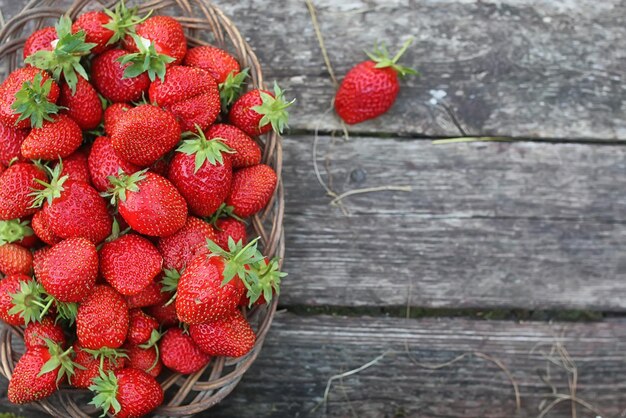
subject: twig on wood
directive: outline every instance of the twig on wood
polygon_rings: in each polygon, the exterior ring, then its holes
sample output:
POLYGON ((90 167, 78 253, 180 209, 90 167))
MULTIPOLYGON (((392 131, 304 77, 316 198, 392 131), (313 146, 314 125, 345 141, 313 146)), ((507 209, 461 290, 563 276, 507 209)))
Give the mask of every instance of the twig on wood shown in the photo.
POLYGON ((479 137, 466 136, 462 137, 448 138, 443 139, 433 140, 432 144, 436 145, 440 145, 456 143, 479 142, 490 142, 488 141, 497 142, 510 142, 512 139, 505 137, 479 137))
POLYGON ((396 186, 393 185, 389 186, 383 186, 351 190, 343 193, 335 197, 330 203, 331 205, 335 205, 343 199, 347 197, 355 195, 375 192, 386 191, 397 191, 408 192, 412 191, 412 187, 403 185, 401 186, 396 186))
POLYGON ((2 12, 0 9, 0 28, 3 28, 5 25, 6 23, 2 12))
POLYGON ((345 399, 347 403, 353 418, 358 418, 358 416, 352 405, 347 393, 345 386, 343 382, 343 377, 339 379, 340 384, 340 388, 345 399))
POLYGON ((586 401, 580 398, 574 397, 567 395, 559 394, 554 395, 548 395, 558 397, 556 399, 543 409, 537 417, 538 418, 542 418, 546 417, 549 412, 557 405, 562 402, 569 401, 582 406, 595 414, 600 417, 604 416, 602 412, 593 405, 586 401))
POLYGON ((311 16, 312 23, 314 28, 315 32, 322 54, 325 64, 331 80, 336 88, 340 85, 339 84, 336 77, 327 52, 319 24, 317 20, 317 15, 315 7, 311 0, 305 0, 308 9, 311 16))

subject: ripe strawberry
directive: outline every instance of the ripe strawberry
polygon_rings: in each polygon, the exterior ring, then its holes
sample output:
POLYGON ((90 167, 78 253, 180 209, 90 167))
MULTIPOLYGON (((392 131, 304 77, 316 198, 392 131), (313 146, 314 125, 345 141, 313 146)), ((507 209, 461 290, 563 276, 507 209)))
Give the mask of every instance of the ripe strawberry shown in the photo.
POLYGON ((27 351, 35 347, 47 347, 46 338, 58 344, 62 347, 65 345, 66 340, 63 328, 53 320, 50 316, 42 318, 41 322, 32 322, 24 329, 24 344, 27 351))
POLYGON ((27 325, 32 322, 40 320, 41 308, 35 302, 39 303, 39 299, 41 294, 41 288, 39 284, 30 277, 22 274, 7 275, 4 279, 0 280, 0 319, 10 325, 27 325))
POLYGON ((215 240, 215 232, 212 226, 208 223, 196 217, 189 216, 184 226, 178 231, 170 236, 159 239, 158 249, 163 257, 163 267, 166 269, 173 269, 182 271, 185 267, 196 255, 207 252, 206 243, 206 239, 215 240))
POLYGON ((233 126, 225 124, 214 124, 204 133, 209 140, 217 138, 221 138, 226 145, 236 152, 231 154, 232 168, 241 168, 256 165, 261 162, 261 150, 259 146, 254 140, 239 129, 233 126))
POLYGON ((148 74, 143 73, 130 78, 123 78, 125 69, 131 64, 122 64, 117 60, 126 54, 125 50, 114 49, 105 52, 97 56, 92 60, 91 73, 91 81, 98 92, 108 100, 114 102, 131 102, 140 100, 149 87, 150 81, 148 74))
POLYGON ((189 374, 197 372, 209 363, 211 357, 200 350, 189 335, 185 333, 179 328, 171 328, 162 336, 159 346, 160 347, 161 359, 164 365, 173 371, 184 374, 189 374))
POLYGON ((203 352, 211 356, 240 357, 248 353, 254 346, 256 339, 255 334, 248 322, 240 311, 235 311, 233 315, 207 323, 190 325, 189 330, 192 339, 203 352))
POLYGON ((86 389, 93 384, 93 379, 100 376, 100 369, 105 373, 110 371, 115 372, 123 369, 126 365, 127 361, 122 352, 110 349, 93 350, 83 348, 76 342, 73 347, 75 353, 74 362, 80 367, 76 367, 71 382, 73 387, 86 389))
POLYGON ((388 111, 395 101, 399 90, 398 75, 403 76, 410 74, 418 74, 415 70, 401 66, 396 63, 412 42, 410 38, 404 45, 398 54, 390 58, 386 48, 376 49, 373 54, 367 53, 371 60, 362 62, 353 67, 346 75, 337 92, 334 106, 338 115, 348 124, 354 124, 378 117, 388 111))
POLYGON ((147 307, 144 309, 148 314, 156 319, 160 323, 161 328, 166 329, 178 325, 178 317, 176 311, 175 304, 173 303, 168 304, 167 301, 159 304, 147 307))
POLYGON ((184 141, 177 151, 169 166, 168 178, 176 187, 186 200, 190 210, 194 214, 202 217, 209 216, 215 212, 227 196, 230 190, 232 174, 230 155, 231 150, 218 139, 208 141, 200 129, 197 134, 184 141))
POLYGON ((49 245, 54 245, 62 240, 52 232, 47 222, 43 211, 37 211, 33 216, 31 223, 32 228, 35 234, 40 240, 49 245))
POLYGON ((153 172, 154 173, 163 177, 167 177, 167 174, 169 170, 169 164, 170 162, 167 155, 159 159, 153 164, 150 166, 149 171, 153 172))
POLYGON ((42 399, 48 397, 58 389, 58 385, 68 377, 72 377, 74 370, 74 365, 70 357, 73 351, 71 347, 65 351, 58 345, 49 340, 48 347, 35 347, 26 351, 16 365, 8 385, 8 398, 11 403, 22 404, 42 399))
POLYGON ((93 384, 89 389, 97 393, 92 403, 103 410, 118 418, 134 418, 146 415, 158 407, 163 401, 163 390, 155 378, 143 371, 132 368, 126 368, 114 373, 110 371, 95 379, 93 384))
POLYGON ((125 349, 128 356, 127 366, 136 369, 143 371, 154 377, 158 377, 162 370, 162 361, 155 345, 144 349, 143 345, 139 346, 129 344, 124 346, 125 349))
POLYGON ((76 321, 76 330, 78 341, 82 347, 92 349, 99 349, 103 347, 118 348, 122 346, 126 339, 129 325, 129 309, 123 297, 111 287, 107 285, 97 285, 94 290, 79 306, 76 321))
POLYGON ((8 243, 6 244, 0 245, 0 270, 4 275, 19 274, 29 274, 32 272, 33 260, 31 252, 22 246, 17 244, 8 243))
POLYGON ((95 129, 100 123, 103 113, 102 105, 97 93, 90 83, 80 75, 73 94, 69 85, 64 82, 60 84, 61 92, 58 102, 59 106, 66 107, 61 112, 71 117, 78 125, 81 129, 86 130, 95 129))
POLYGON ((144 167, 152 164, 169 151, 179 142, 181 133, 179 124, 171 113, 152 105, 145 104, 135 107, 125 112, 117 122, 111 138, 113 147, 122 158, 136 165, 144 167))
MULTIPOLYGON (((142 38, 149 41, 154 47, 157 53, 161 54, 174 58, 173 66, 181 63, 187 51, 187 41, 181 24, 175 19, 169 16, 160 15, 151 17, 136 26, 135 30, 137 35, 142 38)), ((124 45, 127 50, 133 52, 138 52, 139 50, 135 41, 128 35, 124 38, 124 45)))
MULTIPOLYGON (((67 175, 69 180, 77 181, 81 181, 85 183, 91 184, 91 179, 88 165, 87 148, 79 148, 78 150, 66 158, 62 160, 62 169, 60 175, 62 177, 67 175)), ((53 165, 55 166, 60 163, 57 162, 53 165)))
POLYGON ((163 81, 159 79, 154 80, 149 89, 149 97, 151 102, 171 112, 179 122, 182 131, 192 131, 197 125, 202 129, 208 128, 216 119, 220 112, 220 97, 217 83, 206 70, 198 68, 181 66, 173 66, 168 69, 163 81))
POLYGON ((44 120, 50 119, 49 114, 57 113, 60 109, 56 105, 60 92, 59 86, 53 81, 47 73, 33 67, 24 67, 11 72, 0 86, 0 123, 19 129, 41 126, 44 120))
POLYGON ((117 122, 125 112, 134 107, 125 103, 113 103, 106 108, 104 112, 104 128, 106 135, 110 137, 115 129, 117 122))
POLYGON ((162 288, 160 282, 161 275, 158 275, 149 285, 136 295, 126 296, 125 298, 128 304, 129 308, 141 308, 164 303, 168 301, 171 296, 167 293, 161 291, 162 288))
POLYGON ((213 46, 205 45, 207 46, 200 46, 189 49, 184 59, 183 65, 205 69, 218 83, 224 83, 229 74, 238 74, 241 70, 240 65, 234 57, 224 50, 213 46))
POLYGON ((52 295, 55 299, 61 302, 80 302, 89 296, 94 289, 98 272, 98 255, 95 245, 90 241, 84 238, 69 238, 55 245, 43 256, 41 264, 36 265, 35 275, 48 294, 52 295))
POLYGON ((289 102, 285 101, 282 91, 275 82, 274 89, 274 93, 264 90, 255 89, 248 92, 235 101, 230 110, 229 115, 229 119, 230 123, 238 128, 248 135, 253 136, 257 136, 268 132, 273 129, 276 133, 282 133, 288 122, 288 112, 285 110, 294 103, 295 99, 289 102))
POLYGON ((247 242, 247 238, 246 225, 241 221, 230 217, 217 219, 215 223, 216 235, 216 239, 214 240, 219 246, 225 250, 228 250, 228 242, 230 237, 235 243, 240 241, 245 245, 247 242))
POLYGON ((272 168, 263 164, 240 169, 234 172, 232 182, 230 193, 226 200, 226 205, 233 207, 233 213, 238 216, 243 218, 251 216, 255 214, 266 207, 272 197, 276 187, 277 182, 277 178, 276 174, 272 168))
POLYGON ((44 182, 48 180, 43 170, 32 164, 26 163, 16 163, 5 170, 0 176, 0 219, 7 220, 19 218, 23 218, 36 212, 37 208, 33 206, 35 199, 31 194, 34 190, 41 190, 45 187, 37 181, 44 182))
POLYGON ((21 154, 20 149, 22 143, 30 131, 23 129, 17 129, 12 126, 7 126, 0 122, 0 163, 6 167, 8 167, 12 161, 27 161, 21 154))
POLYGON ((88 160, 89 171, 94 187, 101 192, 105 192, 112 185, 107 177, 116 175, 121 169, 123 173, 131 174, 141 169, 137 166, 128 162, 121 157, 114 149, 110 137, 101 136, 96 138, 91 148, 88 160))
POLYGON ((38 245, 39 241, 35 235, 33 230, 30 225, 31 221, 21 221, 17 219, 5 221, 0 221, 0 246, 9 243, 13 243, 18 244, 26 248, 32 248, 38 245))
POLYGON ((112 197, 112 204, 118 202, 118 209, 120 214, 132 229, 144 235, 163 237, 173 234, 184 226, 187 216, 187 207, 184 199, 168 180, 158 175, 143 170, 130 175, 121 174, 116 177, 109 177, 113 186, 109 193, 112 197))
POLYGON ((151 283, 161 271, 163 260, 161 255, 152 243, 145 238, 135 234, 127 234, 105 243, 100 250, 100 263, 102 275, 107 282, 121 294, 127 296, 138 294, 151 283))
POLYGON ((50 121, 44 121, 41 128, 33 128, 21 145, 21 153, 25 158, 32 159, 37 159, 54 160, 60 158, 64 158, 70 155, 79 148, 83 140, 81 128, 76 122, 66 115, 61 114, 56 116, 50 121))
POLYGON ((136 308, 130 310, 130 314, 129 329, 127 337, 127 343, 134 345, 138 345, 146 343, 150 339, 152 332, 158 329, 159 325, 158 321, 144 313, 141 309, 136 308))
POLYGON ((55 27, 51 26, 48 26, 33 32, 26 40, 23 47, 23 58, 25 59, 29 56, 40 50, 51 51, 54 49, 52 42, 58 39, 55 27))

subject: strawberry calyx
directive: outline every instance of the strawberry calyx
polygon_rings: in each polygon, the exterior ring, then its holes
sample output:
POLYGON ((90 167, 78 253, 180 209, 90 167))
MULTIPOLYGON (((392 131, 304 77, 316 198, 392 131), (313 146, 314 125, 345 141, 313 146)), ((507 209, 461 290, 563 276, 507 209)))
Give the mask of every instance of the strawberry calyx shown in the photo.
POLYGON ((109 45, 114 44, 123 39, 128 34, 135 33, 135 27, 149 18, 153 11, 152 9, 143 17, 140 18, 137 14, 138 7, 127 8, 123 0, 116 4, 114 10, 104 9, 104 11, 111 19, 108 23, 103 25, 103 27, 112 31, 113 35, 106 44, 109 45))
POLYGON ((100 361, 100 370, 104 370, 104 359, 109 360, 116 367, 119 358, 129 358, 124 349, 115 349, 107 347, 103 347, 99 349, 80 348, 81 350, 86 352, 92 355, 95 359, 100 361))
POLYGON ((234 153, 236 152, 224 143, 225 140, 221 138, 213 138, 209 141, 200 127, 196 124, 197 133, 189 132, 184 133, 183 137, 191 139, 185 139, 176 151, 189 155, 195 155, 195 162, 194 174, 200 169, 207 159, 211 165, 224 164, 223 157, 223 153, 234 153))
POLYGON ((218 85, 220 94, 220 98, 223 109, 226 109, 238 96, 248 75, 249 69, 247 68, 237 73, 234 70, 229 73, 224 81, 218 85))
POLYGON ((116 218, 117 217, 113 217, 111 232, 111 234, 105 239, 105 243, 113 241, 124 235, 125 235, 132 229, 129 227, 125 228, 127 229, 121 230, 119 223, 116 218))
POLYGON ((48 338, 43 338, 47 345, 47 348, 51 358, 44 364, 38 374, 40 376, 58 369, 56 381, 57 385, 58 385, 64 376, 67 376, 69 382, 71 382, 71 378, 74 373, 74 368, 78 365, 72 361, 72 356, 74 352, 72 347, 70 347, 64 351, 60 345, 48 338))
POLYGON ((132 78, 138 76, 147 71, 150 81, 154 81, 158 77, 163 83, 166 72, 166 65, 175 61, 175 58, 157 52, 153 42, 148 39, 141 37, 134 33, 129 34, 134 41, 139 51, 138 53, 132 53, 121 56, 118 61, 123 65, 131 63, 124 71, 123 78, 132 78))
POLYGON ((37 128, 41 128, 44 120, 49 121, 53 120, 50 114, 56 114, 63 108, 48 100, 53 81, 50 77, 44 83, 42 74, 39 73, 34 76, 33 80, 24 82, 21 88, 15 95, 15 99, 11 107, 15 114, 19 114, 16 124, 23 120, 29 119, 32 127, 37 128))
POLYGON ((63 184, 69 177, 66 175, 60 176, 64 166, 59 158, 59 163, 52 169, 47 166, 43 166, 50 176, 50 181, 46 182, 38 179, 34 180, 45 187, 42 190, 36 189, 29 195, 34 197, 32 207, 39 208, 46 200, 49 206, 52 204, 53 200, 61 196, 61 194, 64 190, 63 184))
POLYGON ((12 219, 14 220, 0 221, 0 245, 21 241, 23 238, 31 236, 35 233, 30 226, 30 221, 27 220, 19 222, 21 221, 18 219, 12 219))
POLYGON ((156 330, 152 330, 151 335, 149 339, 146 343, 139 345, 138 347, 146 350, 154 348, 156 353, 155 359, 153 364, 145 371, 150 372, 158 363, 160 356, 159 348, 157 344, 163 334, 161 334, 158 330, 154 329, 156 330))
POLYGON ((163 269, 164 274, 161 283, 161 292, 174 292, 171 298, 166 302, 164 306, 168 306, 174 302, 176 298, 177 294, 177 289, 178 285, 181 275, 179 271, 175 269, 163 269))
POLYGON ((112 409, 115 416, 121 409, 121 405, 117 399, 118 383, 117 378, 112 371, 105 373, 101 368, 99 376, 92 379, 92 385, 89 386, 89 390, 96 393, 95 397, 88 403, 103 409, 102 417, 106 416, 107 412, 112 409))
POLYGON ((41 284, 34 279, 26 282, 21 282, 19 292, 9 295, 12 299, 13 307, 7 312, 11 315, 18 315, 23 318, 26 326, 32 322, 40 322, 45 315, 49 308, 45 297, 45 293, 41 284))
POLYGON ((281 272, 279 268, 278 258, 275 258, 266 263, 265 267, 260 267, 258 274, 258 286, 248 288, 247 296, 250 301, 249 307, 250 306, 263 295, 264 299, 268 302, 271 300, 274 292, 278 296, 280 293, 280 287, 281 279, 287 275, 287 273, 281 272))
POLYGON ((57 322, 61 319, 68 321, 70 326, 75 323, 77 315, 78 309, 78 303, 72 302, 63 302, 56 300, 53 296, 49 295, 45 299, 48 305, 54 304, 57 314, 55 322, 57 322))
POLYGON ((226 203, 222 203, 218 208, 207 220, 213 227, 219 231, 223 231, 217 226, 217 221, 222 218, 230 217, 235 219, 241 222, 245 223, 244 219, 241 218, 234 213, 234 207, 226 205, 226 203))
POLYGON ((53 77, 56 81, 60 81, 62 75, 74 95, 76 91, 76 86, 78 81, 77 74, 88 80, 89 76, 80 62, 82 57, 88 55, 92 49, 97 44, 85 42, 86 35, 84 29, 72 34, 72 21, 68 16, 64 15, 59 20, 55 26, 58 38, 52 51, 42 50, 36 52, 25 59, 25 63, 29 64, 37 68, 50 71, 53 77))
POLYGON ((259 129, 267 124, 271 124, 273 130, 281 135, 283 131, 287 126, 289 115, 286 109, 292 105, 295 101, 295 99, 288 102, 285 101, 283 90, 274 81, 274 96, 264 91, 258 90, 263 104, 250 108, 254 111, 263 116, 259 122, 259 129))
POLYGON ((379 46, 375 45, 373 52, 364 51, 370 59, 376 63, 375 68, 392 68, 396 73, 402 77, 409 75, 415 75, 420 74, 415 69, 398 64, 399 60, 413 42, 414 38, 412 37, 405 41, 399 52, 395 56, 391 57, 384 43, 379 46))
POLYGON ((129 175, 125 173, 119 168, 117 176, 109 176, 108 179, 110 181, 111 185, 107 192, 100 193, 104 197, 110 197, 111 204, 115 205, 119 199, 124 203, 126 200, 126 191, 138 192, 139 190, 138 183, 146 178, 145 173, 149 170, 147 169, 141 170, 129 175))

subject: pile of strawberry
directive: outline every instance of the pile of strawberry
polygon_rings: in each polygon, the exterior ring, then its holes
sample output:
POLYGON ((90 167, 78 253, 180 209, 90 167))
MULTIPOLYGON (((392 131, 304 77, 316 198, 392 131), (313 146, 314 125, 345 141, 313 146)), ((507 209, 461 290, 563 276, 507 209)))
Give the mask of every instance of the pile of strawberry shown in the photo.
POLYGON ((180 22, 169 16, 139 16, 121 2, 112 10, 86 12, 73 21, 63 16, 56 26, 35 31, 23 45, 25 67, 13 71, 0 86, 0 273, 0 319, 11 325, 24 327, 25 352, 16 365, 8 389, 9 401, 20 404, 46 398, 64 384, 94 391, 93 404, 118 417, 137 417, 149 413, 163 402, 164 393, 156 378, 165 368, 184 375, 200 371, 216 356, 240 357, 248 353, 255 345, 255 334, 242 311, 243 307, 269 302, 278 291, 281 278, 277 260, 267 260, 257 248, 258 238, 248 242, 244 220, 265 208, 274 193, 278 177, 272 168, 261 163, 261 149, 254 137, 286 126, 288 104, 276 85, 274 91, 252 90, 238 97, 247 73, 229 53, 212 46, 189 48, 180 22))

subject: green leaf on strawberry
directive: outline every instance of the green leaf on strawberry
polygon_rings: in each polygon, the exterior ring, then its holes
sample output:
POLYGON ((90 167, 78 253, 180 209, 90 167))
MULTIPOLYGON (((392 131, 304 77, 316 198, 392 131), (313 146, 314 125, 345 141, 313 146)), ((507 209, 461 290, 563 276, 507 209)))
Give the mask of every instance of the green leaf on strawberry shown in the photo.
POLYGON ((231 71, 223 82, 219 84, 220 97, 223 110, 226 109, 238 96, 242 89, 243 85, 245 81, 248 76, 249 69, 245 67, 245 69, 237 73, 235 71, 231 71))
POLYGON ((40 322, 49 307, 44 301, 45 293, 40 283, 35 280, 28 280, 30 281, 20 283, 20 288, 18 292, 14 294, 10 294, 13 306, 8 312, 11 316, 17 314, 24 319, 25 325, 27 325, 32 322, 40 322))
POLYGON ((60 345, 48 338, 43 338, 47 345, 50 358, 42 367, 38 374, 40 376, 58 369, 56 382, 59 383, 65 375, 67 377, 69 382, 71 382, 71 378, 74 373, 74 369, 77 365, 72 361, 71 357, 73 353, 73 348, 71 347, 64 351, 60 345))
POLYGON ((14 113, 20 115, 16 122, 17 123, 23 120, 30 119, 31 126, 35 128, 40 128, 44 120, 53 121, 51 114, 56 114, 63 108, 48 100, 49 95, 52 87, 53 80, 49 78, 42 84, 42 74, 39 73, 34 76, 32 82, 28 81, 24 83, 22 87, 15 95, 15 100, 11 106, 14 113))
POLYGON ((224 164, 222 153, 235 153, 235 151, 226 145, 222 138, 214 138, 208 141, 200 126, 196 125, 197 133, 188 132, 182 135, 189 139, 185 139, 176 151, 189 155, 195 155, 194 166, 194 173, 200 169, 207 159, 211 165, 224 164))
POLYGON ((278 133, 282 133, 287 126, 287 124, 289 115, 286 109, 292 105, 295 101, 295 99, 288 102, 285 101, 283 89, 282 90, 275 81, 274 86, 274 96, 271 95, 264 91, 260 90, 259 93, 263 104, 252 107, 252 110, 263 116, 259 122, 259 129, 267 124, 271 124, 273 130, 278 133))
POLYGON ((113 35, 106 44, 108 45, 112 45, 123 39, 125 35, 135 33, 135 27, 150 17, 153 11, 151 9, 144 17, 140 18, 137 14, 138 7, 127 8, 123 0, 118 2, 113 10, 108 9, 104 9, 104 11, 111 19, 109 23, 103 25, 103 27, 112 31, 113 31, 113 35))
POLYGON ((391 57, 385 45, 383 43, 380 46, 376 45, 372 53, 365 51, 369 58, 376 63, 375 68, 392 68, 396 73, 402 77, 409 75, 418 75, 419 73, 415 69, 398 64, 399 60, 413 42, 414 38, 410 37, 403 45, 399 52, 395 56, 391 57))
POLYGON ((157 52, 153 42, 134 33, 129 34, 134 41, 139 51, 138 53, 132 53, 121 56, 118 60, 122 65, 131 63, 124 71, 123 78, 131 78, 136 77, 147 71, 150 80, 154 81, 157 76, 164 82, 166 71, 166 65, 175 61, 175 58, 157 52))
POLYGON ((107 192, 101 193, 102 197, 110 197, 111 204, 115 205, 118 200, 125 202, 126 200, 126 192, 129 191, 138 192, 139 190, 138 183, 146 178, 145 174, 149 169, 140 170, 130 175, 126 175, 120 168, 117 176, 109 176, 108 179, 112 185, 107 192))
POLYGON ((229 218, 227 217, 233 218, 245 224, 245 220, 235 214, 234 213, 234 207, 226 205, 226 203, 222 203, 216 211, 210 217, 206 219, 208 223, 212 224, 214 228, 221 232, 221 229, 217 225, 217 221, 222 218, 229 218))
POLYGON ((61 196, 61 194, 64 190, 63 185, 68 178, 68 175, 60 176, 63 169, 63 165, 61 159, 59 162, 52 170, 47 166, 43 166, 50 176, 50 181, 46 182, 38 179, 34 180, 45 187, 41 190, 35 189, 30 195, 34 197, 34 199, 32 207, 38 207, 42 206, 43 202, 47 201, 50 206, 53 200, 61 196))
POLYGON ((0 245, 21 241, 23 238, 28 237, 33 235, 34 233, 30 225, 30 221, 27 220, 22 222, 18 219, 14 219, 12 220, 0 221, 0 245))
POLYGON ((93 384, 89 386, 89 390, 96 392, 96 396, 88 403, 103 409, 102 417, 106 416, 107 412, 112 409, 115 416, 121 409, 121 405, 117 399, 118 383, 115 375, 111 370, 106 375, 101 369, 100 376, 92 380, 93 384))

